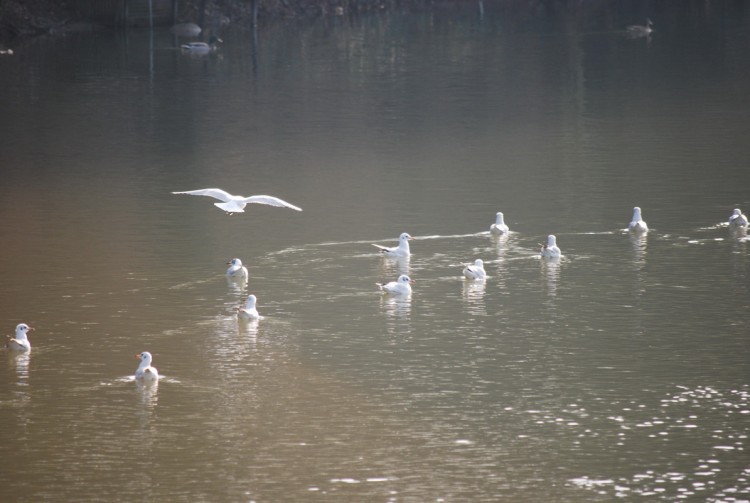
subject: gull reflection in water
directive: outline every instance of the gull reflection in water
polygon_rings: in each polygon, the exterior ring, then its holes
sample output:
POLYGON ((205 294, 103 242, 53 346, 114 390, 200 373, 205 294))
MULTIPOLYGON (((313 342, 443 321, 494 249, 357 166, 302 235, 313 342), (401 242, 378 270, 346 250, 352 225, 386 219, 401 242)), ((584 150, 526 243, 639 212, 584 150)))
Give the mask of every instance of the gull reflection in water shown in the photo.
POLYGON ((629 237, 633 251, 633 263, 636 270, 642 269, 645 264, 647 243, 647 238, 648 234, 643 232, 640 233, 630 232, 629 237))
POLYGON ((387 328, 387 332, 391 334, 408 334, 411 330, 410 326, 411 310, 411 294, 396 295, 386 294, 381 297, 381 307, 386 316, 387 328))
POLYGON ((402 274, 410 275, 410 256, 400 257, 392 257, 383 255, 381 261, 381 276, 386 277, 396 277, 402 274))
POLYGON ((144 382, 141 380, 135 380, 136 386, 136 391, 140 405, 139 407, 135 407, 135 411, 141 430, 139 442, 142 447, 149 448, 153 445, 155 436, 157 429, 157 422, 154 421, 158 399, 158 393, 159 381, 149 382, 144 382))
POLYGON ((259 319, 247 319, 238 317, 238 329, 241 336, 247 337, 251 345, 251 349, 257 349, 256 344, 257 343, 258 329, 260 321, 259 319))
POLYGON ((486 308, 484 300, 484 296, 486 287, 486 280, 473 280, 463 279, 463 299, 466 304, 468 312, 475 315, 486 315, 486 308))
POLYGON ((158 391, 159 381, 147 382, 139 379, 134 382, 136 382, 136 386, 140 395, 141 400, 143 404, 151 407, 155 406, 158 400, 158 396, 157 395, 158 391))
POLYGON ((490 233, 489 235, 491 240, 493 244, 497 250, 499 255, 504 253, 506 248, 505 247, 509 239, 509 233, 499 234, 490 233))
POLYGON ((247 280, 241 277, 231 277, 227 276, 226 279, 228 288, 233 292, 238 294, 243 293, 247 285, 247 280))
POLYGON ((136 380, 136 389, 141 406, 137 412, 139 419, 143 426, 145 426, 149 424, 153 416, 158 402, 158 393, 159 381, 149 382, 144 382, 141 380, 136 380))
POLYGON ((29 377, 30 351, 20 352, 16 352, 8 351, 8 357, 10 361, 10 367, 14 369, 19 380, 19 383, 23 383, 23 381, 27 381, 29 377))
POLYGON ((647 237, 647 233, 643 232, 637 233, 630 232, 629 235, 633 252, 633 269, 635 273, 635 282, 634 288, 636 299, 637 303, 645 290, 643 285, 644 281, 643 275, 646 262, 647 237))
POLYGON ((743 297, 746 296, 750 287, 748 283, 748 267, 746 258, 750 239, 746 238, 735 240, 732 244, 731 262, 733 274, 732 275, 735 293, 743 297))
POLYGON ((509 239, 509 235, 507 232, 506 234, 496 235, 491 234, 493 242, 495 246, 497 267, 495 273, 494 278, 501 290, 505 290, 505 274, 504 267, 507 257, 509 248, 508 243, 509 239))
POLYGON ((542 258, 540 261, 541 263, 541 270, 547 294, 550 297, 555 297, 557 292, 557 288, 560 275, 561 260, 559 258, 549 259, 542 258))
POLYGON ((748 226, 736 226, 728 225, 729 229, 730 235, 733 239, 737 239, 742 241, 746 240, 748 233, 748 226))

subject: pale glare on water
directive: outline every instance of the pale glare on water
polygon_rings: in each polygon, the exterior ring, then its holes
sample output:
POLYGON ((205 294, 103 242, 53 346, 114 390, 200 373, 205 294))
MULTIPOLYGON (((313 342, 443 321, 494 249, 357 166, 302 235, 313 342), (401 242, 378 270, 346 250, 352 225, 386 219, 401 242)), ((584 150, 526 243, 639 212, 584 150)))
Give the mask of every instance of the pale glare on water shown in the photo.
POLYGON ((33 326, 31 354, 0 357, 0 501, 530 501, 747 501, 750 497, 750 344, 750 241, 725 226, 733 207, 749 212, 750 17, 735 4, 691 2, 692 8, 615 10, 535 17, 487 6, 481 20, 473 3, 464 9, 416 15, 384 13, 265 28, 256 41, 243 29, 228 30, 221 53, 206 59, 181 56, 167 30, 85 34, 31 40, 1 60, 0 327, 7 335, 22 321, 33 326), (226 216, 208 199, 169 192, 218 186, 236 194, 273 194, 304 208, 303 212, 250 204, 244 214, 226 216), (148 350, 163 377, 155 388, 135 384, 136 353, 148 350), (382 259, 371 243, 394 246, 401 231, 413 235, 409 260, 382 259), (415 280, 410 298, 385 298, 374 283, 394 280, 403 272, 415 280), (537 252, 548 234, 555 234, 564 256, 560 263, 541 263, 537 252), (249 269, 249 284, 227 282, 225 261, 240 257, 249 269), (651 231, 641 239, 625 232, 634 206, 640 206, 651 231), (628 39, 622 29, 648 16, 656 23, 651 38, 628 39), (259 321, 237 322, 236 313, 250 292, 258 296, 259 321), (484 283, 461 279, 463 264, 482 258, 489 277, 484 283), (486 231, 501 210, 512 234, 495 238, 486 231))

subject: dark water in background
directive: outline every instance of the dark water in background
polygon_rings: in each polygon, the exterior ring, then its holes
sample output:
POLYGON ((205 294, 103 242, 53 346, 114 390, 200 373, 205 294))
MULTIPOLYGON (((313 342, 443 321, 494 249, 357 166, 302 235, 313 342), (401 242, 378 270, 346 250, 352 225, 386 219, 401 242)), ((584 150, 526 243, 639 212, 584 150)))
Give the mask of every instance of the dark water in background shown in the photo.
POLYGON ((735 206, 749 212, 750 15, 741 3, 640 4, 539 16, 486 3, 483 20, 475 8, 413 15, 389 14, 268 27, 253 46, 250 33, 231 29, 219 54, 203 59, 180 55, 168 31, 91 34, 33 40, 1 60, 0 323, 8 335, 21 320, 33 325, 31 355, 0 357, 0 494, 4 501, 748 501, 750 411, 749 242, 723 225, 735 206), (253 204, 244 215, 225 216, 205 198, 169 194, 213 185, 240 194, 274 194, 304 208, 304 213, 253 204), (143 389, 130 380, 142 350, 150 350, 163 377, 158 387, 143 389), (392 244, 404 230, 415 236, 409 262, 383 260, 369 243, 392 244), (383 299, 373 283, 392 280, 403 271, 417 280, 411 299, 383 299), (256 293, 263 321, 240 324, 233 315, 248 293, 256 293), (227 284, 224 262, 236 255, 250 267, 249 285, 227 284), (540 264, 537 245, 553 232, 565 256, 559 264, 540 264), (624 233, 634 205, 641 206, 652 231, 642 240, 624 233), (482 285, 463 281, 460 264, 483 258, 490 278, 482 285), (656 25, 651 38, 628 39, 622 28, 650 16, 656 25), (500 240, 485 233, 500 210, 514 233, 500 240))

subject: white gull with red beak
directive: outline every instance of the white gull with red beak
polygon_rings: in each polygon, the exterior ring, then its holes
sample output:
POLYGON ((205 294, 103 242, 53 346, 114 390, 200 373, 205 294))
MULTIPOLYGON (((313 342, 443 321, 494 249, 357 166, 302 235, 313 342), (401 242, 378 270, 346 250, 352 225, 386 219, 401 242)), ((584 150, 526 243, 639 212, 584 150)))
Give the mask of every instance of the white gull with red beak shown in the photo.
POLYGON ((385 284, 383 283, 376 283, 381 290, 389 294, 402 295, 406 295, 411 294, 412 290, 411 285, 414 281, 408 275, 402 274, 394 281, 385 284))
POLYGON ((151 365, 152 361, 152 357, 151 353, 146 351, 139 354, 135 355, 136 358, 141 360, 141 362, 135 373, 135 379, 142 381, 145 383, 158 381, 159 375, 157 369, 151 365))
POLYGON ((247 280, 249 275, 247 269, 239 258, 234 258, 226 264, 231 266, 226 271, 226 277, 233 279, 247 280))
POLYGON ((413 239, 409 234, 404 232, 399 237, 399 245, 395 247, 387 247, 375 244, 373 246, 377 247, 383 255, 393 257, 406 257, 410 255, 410 251, 409 240, 413 239))
POLYGON ((10 350, 20 352, 30 351, 31 346, 27 336, 27 332, 34 329, 24 323, 21 323, 16 326, 15 333, 15 338, 8 337, 6 344, 6 347, 10 350))

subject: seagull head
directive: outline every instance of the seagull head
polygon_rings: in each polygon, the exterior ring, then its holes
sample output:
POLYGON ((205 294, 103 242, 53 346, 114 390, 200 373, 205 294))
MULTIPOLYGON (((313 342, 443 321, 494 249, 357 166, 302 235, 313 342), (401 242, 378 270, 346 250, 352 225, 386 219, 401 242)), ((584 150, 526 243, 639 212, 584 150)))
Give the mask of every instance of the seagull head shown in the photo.
POLYGON ((246 309, 251 309, 255 307, 257 301, 257 297, 253 294, 250 294, 247 299, 246 309))
POLYGON ((21 323, 17 325, 16 330, 16 334, 18 335, 25 334, 29 331, 34 330, 33 328, 28 325, 24 323, 21 323))
POLYGON ((140 353, 135 355, 135 358, 139 359, 143 362, 148 366, 151 364, 152 360, 152 356, 150 352, 146 351, 140 353))

